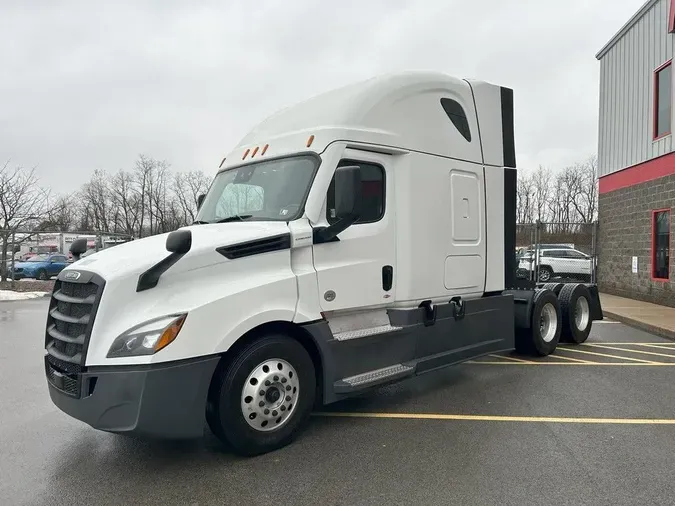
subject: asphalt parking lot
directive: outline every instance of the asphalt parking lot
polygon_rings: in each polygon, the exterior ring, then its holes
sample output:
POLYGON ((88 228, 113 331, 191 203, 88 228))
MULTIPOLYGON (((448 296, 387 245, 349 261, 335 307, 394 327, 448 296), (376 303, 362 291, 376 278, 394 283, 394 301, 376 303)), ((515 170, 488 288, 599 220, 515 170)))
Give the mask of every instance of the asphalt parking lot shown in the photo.
POLYGON ((292 446, 255 459, 242 459, 222 452, 213 435, 190 443, 147 442, 99 432, 71 419, 53 407, 47 393, 42 362, 43 332, 47 300, 0 303, 0 496, 3 504, 19 505, 86 504, 180 504, 191 505, 230 504, 355 505, 378 504, 518 504, 662 504, 670 502, 673 494, 672 463, 675 452, 675 343, 611 322, 597 323, 587 344, 581 347, 561 346, 553 357, 531 360, 515 355, 491 356, 389 387, 316 413, 304 434, 292 446))

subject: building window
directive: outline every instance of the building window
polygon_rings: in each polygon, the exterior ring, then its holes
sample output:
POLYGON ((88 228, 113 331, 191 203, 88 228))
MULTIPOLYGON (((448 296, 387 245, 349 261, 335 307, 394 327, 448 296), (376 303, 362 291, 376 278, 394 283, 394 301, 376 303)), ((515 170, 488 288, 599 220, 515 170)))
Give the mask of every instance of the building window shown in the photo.
POLYGON ((656 280, 669 280, 669 261, 670 239, 670 209, 664 210, 653 211, 652 230, 652 278, 656 280))
POLYGON ((659 139, 671 133, 671 112, 672 90, 672 82, 671 78, 672 70, 672 60, 655 70, 654 81, 654 139, 659 139))
MULTIPOLYGON (((379 221, 384 216, 385 202, 385 173, 384 169, 381 165, 353 160, 343 159, 338 163, 338 167, 356 165, 360 166, 361 170, 363 199, 361 215, 355 224, 373 223, 379 221)), ((337 221, 335 206, 336 199, 340 199, 336 194, 334 181, 334 177, 330 184, 327 197, 327 220, 331 225, 337 221)))

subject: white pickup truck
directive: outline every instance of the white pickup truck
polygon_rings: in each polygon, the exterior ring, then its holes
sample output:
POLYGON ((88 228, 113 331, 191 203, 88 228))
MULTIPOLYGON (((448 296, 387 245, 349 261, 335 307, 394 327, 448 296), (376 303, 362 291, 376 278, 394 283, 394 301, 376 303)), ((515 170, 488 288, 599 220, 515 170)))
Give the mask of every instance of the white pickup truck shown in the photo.
MULTIPOLYGON (((100 430, 167 438, 200 437, 206 420, 212 431, 238 453, 252 456, 281 447, 296 437, 314 407, 329 404, 374 388, 488 354, 512 349, 544 356, 553 352, 560 340, 578 344, 587 338, 593 320, 603 318, 596 286, 574 283, 553 290, 516 279, 516 180, 512 90, 481 81, 461 79, 442 74, 413 72, 382 76, 326 93, 276 113, 256 127, 227 155, 202 203, 195 224, 172 232, 123 244, 76 261, 60 273, 52 294, 46 326, 44 363, 51 400, 64 412, 100 430)), ((76 240, 70 251, 77 256, 87 248, 76 240)))

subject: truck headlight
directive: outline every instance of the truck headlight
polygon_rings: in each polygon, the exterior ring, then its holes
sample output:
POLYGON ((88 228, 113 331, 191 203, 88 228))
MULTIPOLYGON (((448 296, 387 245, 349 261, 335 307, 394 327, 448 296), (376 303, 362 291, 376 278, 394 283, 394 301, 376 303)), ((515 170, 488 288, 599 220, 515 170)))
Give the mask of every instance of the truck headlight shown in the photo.
POLYGON ((123 357, 147 355, 151 355, 161 350, 175 340, 182 327, 188 314, 181 314, 179 315, 172 315, 159 318, 149 321, 128 330, 115 339, 108 352, 107 358, 123 357))

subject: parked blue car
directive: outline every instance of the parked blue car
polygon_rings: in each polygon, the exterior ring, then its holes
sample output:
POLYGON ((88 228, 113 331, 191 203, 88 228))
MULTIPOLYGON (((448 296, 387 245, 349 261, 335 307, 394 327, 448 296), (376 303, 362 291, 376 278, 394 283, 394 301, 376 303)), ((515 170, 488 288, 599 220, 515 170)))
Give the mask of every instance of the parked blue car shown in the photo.
POLYGON ((52 254, 48 255, 37 255, 32 257, 26 261, 15 263, 14 271, 9 274, 16 280, 27 278, 31 278, 41 280, 47 280, 54 276, 58 275, 68 264, 68 260, 66 256, 62 254, 52 254))

